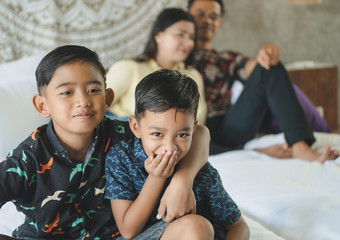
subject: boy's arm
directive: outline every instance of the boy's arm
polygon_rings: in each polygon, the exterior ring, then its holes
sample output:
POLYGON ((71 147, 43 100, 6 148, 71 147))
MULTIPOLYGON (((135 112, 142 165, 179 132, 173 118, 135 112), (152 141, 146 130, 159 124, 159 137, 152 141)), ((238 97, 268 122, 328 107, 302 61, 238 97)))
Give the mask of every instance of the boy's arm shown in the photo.
POLYGON ((196 203, 194 194, 192 190, 193 182, 198 172, 204 165, 207 161, 209 154, 209 150, 210 134, 208 128, 202 125, 198 125, 194 134, 191 147, 188 153, 181 161, 174 175, 161 200, 157 218, 162 218, 166 222, 172 222, 175 218, 180 217, 188 213, 196 213, 196 203))
POLYGON ((127 239, 133 238, 141 232, 148 220, 155 207, 163 188, 167 178, 172 174, 177 161, 177 154, 167 152, 157 156, 156 158, 148 158, 145 162, 145 166, 146 170, 149 174, 138 196, 134 201, 115 199, 111 199, 111 205, 113 214, 120 232, 123 237, 127 239))
POLYGON ((18 160, 22 158, 21 154, 25 152, 21 150, 19 155, 18 151, 12 151, 13 156, 5 158, 5 160, 0 160, 0 209, 3 204, 17 198, 21 196, 25 195, 26 191, 30 191, 29 179, 31 179, 31 175, 28 171, 27 162, 29 162, 29 159, 26 159, 26 162, 18 160))
POLYGON ((240 216, 240 218, 235 222, 231 225, 227 225, 226 228, 228 229, 228 233, 226 237, 226 240, 232 240, 230 239, 236 240, 234 239, 241 240, 248 240, 250 236, 250 233, 248 225, 247 225, 242 216, 240 216))

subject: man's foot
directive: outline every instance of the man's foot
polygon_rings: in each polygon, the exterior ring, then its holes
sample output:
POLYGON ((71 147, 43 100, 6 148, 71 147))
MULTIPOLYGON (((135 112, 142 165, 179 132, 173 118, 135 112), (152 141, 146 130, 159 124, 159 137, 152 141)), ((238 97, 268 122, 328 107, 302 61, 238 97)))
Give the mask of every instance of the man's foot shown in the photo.
POLYGON ((292 152, 292 150, 287 143, 282 143, 284 144, 276 144, 265 148, 257 149, 253 149, 256 151, 263 153, 272 157, 279 158, 291 158, 293 157, 292 152))
POLYGON ((304 141, 302 141, 295 143, 292 147, 292 154, 293 158, 298 158, 309 161, 317 161, 323 163, 328 160, 332 160, 336 159, 339 155, 339 151, 335 150, 332 150, 330 146, 326 145, 323 152, 318 152, 311 149, 304 141))

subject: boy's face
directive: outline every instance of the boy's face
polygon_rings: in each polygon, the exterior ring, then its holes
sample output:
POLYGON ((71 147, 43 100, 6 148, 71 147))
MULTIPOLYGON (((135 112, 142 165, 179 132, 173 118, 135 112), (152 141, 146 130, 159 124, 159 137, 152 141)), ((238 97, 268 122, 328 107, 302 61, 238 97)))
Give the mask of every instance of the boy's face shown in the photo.
POLYGON ((178 159, 182 159, 186 155, 190 148, 193 134, 197 124, 192 113, 188 113, 177 111, 176 113, 176 109, 170 109, 162 113, 155 113, 150 111, 146 111, 145 116, 141 118, 138 123, 135 117, 130 117, 130 127, 136 136, 141 139, 144 150, 148 156, 157 155, 166 150, 172 152, 176 150, 178 155, 178 159))
POLYGON ((103 118, 106 110, 111 103, 110 96, 113 98, 113 93, 111 89, 106 93, 105 85, 103 77, 97 69, 87 62, 75 62, 60 66, 55 71, 49 84, 42 89, 40 105, 42 115, 47 116, 51 116, 54 125, 54 129, 57 135, 61 140, 65 137, 67 138, 73 135, 82 135, 87 136, 93 134, 93 131, 103 118))

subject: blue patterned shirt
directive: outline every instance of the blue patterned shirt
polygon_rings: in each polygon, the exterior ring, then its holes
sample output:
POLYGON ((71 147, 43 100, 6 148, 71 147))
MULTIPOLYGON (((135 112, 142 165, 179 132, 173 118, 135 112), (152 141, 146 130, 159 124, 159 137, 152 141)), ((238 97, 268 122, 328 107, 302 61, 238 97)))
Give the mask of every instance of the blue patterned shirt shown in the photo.
MULTIPOLYGON (((105 198, 112 199, 135 200, 141 191, 148 174, 143 166, 147 156, 141 144, 140 139, 135 138, 127 141, 121 141, 113 146, 109 151, 106 158, 106 164, 105 171, 107 180, 105 198)), ((241 215, 239 210, 236 204, 230 197, 224 188, 218 172, 207 162, 198 173, 194 181, 193 189, 197 203, 197 213, 207 218, 210 222, 220 224, 224 226, 228 224, 233 224, 241 215)), ((146 227, 159 221, 156 217, 159 204, 158 202, 146 226, 146 227)), ((171 176, 165 185, 163 192, 171 179, 171 176)))

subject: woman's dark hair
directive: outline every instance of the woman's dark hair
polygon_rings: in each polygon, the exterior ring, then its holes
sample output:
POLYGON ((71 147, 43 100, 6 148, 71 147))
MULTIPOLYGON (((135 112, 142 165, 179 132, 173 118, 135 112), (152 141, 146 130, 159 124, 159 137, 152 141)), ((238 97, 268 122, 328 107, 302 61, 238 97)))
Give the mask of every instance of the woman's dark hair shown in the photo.
POLYGON ((101 63, 97 54, 97 53, 83 46, 73 45, 66 45, 57 48, 48 53, 40 62, 35 72, 38 91, 40 95, 41 88, 48 85, 56 69, 61 66, 69 63, 78 62, 88 62, 98 70, 102 75, 104 79, 104 83, 106 81, 105 74, 106 74, 105 69, 101 63))
POLYGON ((177 111, 188 113, 192 113, 196 120, 196 118, 200 95, 196 82, 190 77, 175 70, 161 69, 150 74, 143 78, 136 87, 135 94, 135 115, 138 121, 143 117, 144 117, 147 110, 156 113, 161 113, 173 108, 177 111))
POLYGON ((139 56, 134 59, 139 62, 143 62, 156 57, 157 49, 157 45, 155 37, 159 32, 162 32, 172 25, 182 20, 192 22, 195 27, 194 47, 193 49, 184 62, 186 66, 193 64, 193 59, 194 51, 196 47, 196 24, 194 19, 192 15, 188 12, 182 9, 178 8, 167 8, 162 11, 158 16, 154 23, 150 33, 149 38, 144 49, 143 53, 139 56))

